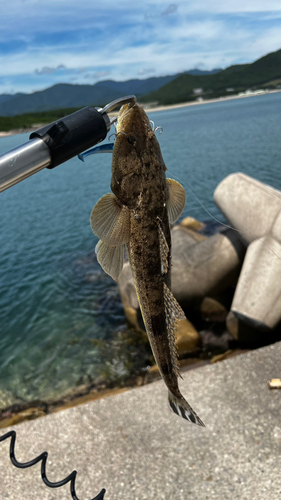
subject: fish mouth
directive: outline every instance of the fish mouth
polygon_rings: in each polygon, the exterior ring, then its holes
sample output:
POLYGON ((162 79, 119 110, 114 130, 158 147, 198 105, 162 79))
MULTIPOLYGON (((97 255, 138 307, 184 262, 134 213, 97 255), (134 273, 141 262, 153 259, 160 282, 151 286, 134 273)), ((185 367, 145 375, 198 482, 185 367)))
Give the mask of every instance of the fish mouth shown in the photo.
MULTIPOLYGON (((127 105, 129 109, 131 107, 135 104, 137 100, 136 96, 132 95, 128 95, 121 98, 119 98, 113 101, 108 104, 103 108, 99 110, 101 114, 107 114, 112 111, 116 108, 122 105, 127 105)), ((112 124, 116 122, 118 118, 118 116, 115 117, 110 119, 109 122, 109 129, 112 124)))
POLYGON ((133 105, 127 104, 123 105, 120 110, 119 112, 117 121, 116 126, 116 132, 118 133, 122 132, 125 133, 125 130, 124 130, 126 123, 124 123, 124 121, 133 111, 133 109, 136 109, 135 102, 133 105))

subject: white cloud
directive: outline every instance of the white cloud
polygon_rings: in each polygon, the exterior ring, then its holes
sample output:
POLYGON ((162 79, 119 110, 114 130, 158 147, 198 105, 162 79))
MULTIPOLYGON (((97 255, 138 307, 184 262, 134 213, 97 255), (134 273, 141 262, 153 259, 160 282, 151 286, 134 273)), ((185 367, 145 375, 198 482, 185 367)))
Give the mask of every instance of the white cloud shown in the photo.
POLYGON ((45 66, 40 69, 35 69, 34 73, 38 75, 54 74, 57 71, 61 70, 66 69, 66 66, 62 64, 60 64, 56 67, 53 67, 45 66))
MULTIPOLYGON (((268 1, 260 0, 218 0, 177 0, 177 6, 179 11, 192 12, 217 13, 235 13, 260 12, 281 11, 281 7, 280 0, 266 0, 268 1)), ((146 10, 152 9, 156 6, 163 6, 163 0, 152 0, 146 2, 145 6, 146 10)), ((124 7, 130 5, 130 0, 120 0, 119 5, 124 7)))
POLYGON ((138 75, 142 76, 149 75, 155 73, 155 69, 153 68, 143 68, 138 71, 138 75))
POLYGON ((262 55, 266 55, 267 53, 276 51, 276 48, 281 48, 281 29, 276 27, 277 28, 272 28, 268 30, 259 37, 251 41, 251 45, 249 49, 251 56, 250 62, 258 58, 262 55))
POLYGON ((2 9, 0 20, 0 75, 5 80, 0 86, 0 94, 10 87, 18 91, 27 89, 30 75, 30 89, 38 86, 38 74, 43 88, 62 81, 70 81, 74 78, 78 84, 89 80, 96 81, 108 77, 117 80, 125 80, 131 78, 171 74, 198 67, 209 69, 228 66, 237 63, 250 62, 281 47, 281 0, 250 0, 246 1, 214 0, 180 0, 175 3, 152 0, 133 6, 130 0, 104 0, 97 9, 93 0, 85 0, 79 3, 75 0, 50 0, 46 3, 36 0, 11 0, 8 10, 2 9), (18 22, 15 31, 15 18, 18 22))
POLYGON ((265 1, 263 0, 234 0, 198 0, 195 2, 189 2, 190 11, 200 11, 218 13, 239 13, 256 12, 260 12, 281 11, 281 7, 280 0, 269 0, 265 1))
MULTIPOLYGON (((281 10, 280 4, 280 0, 267 0, 266 2, 263 0, 247 0, 247 2, 240 0, 232 1, 234 0, 195 0, 191 1, 179 0, 175 3, 178 5, 186 5, 191 10, 198 9, 203 10, 206 12, 210 11, 214 12, 217 11, 221 12, 226 11, 230 12, 237 11, 241 12, 244 11, 262 11, 281 10)), ((59 9, 67 7, 67 9, 73 9, 77 8, 77 0, 49 0, 46 7, 51 9, 55 7, 59 9)), ((98 11, 97 7, 92 0, 85 0, 79 5, 79 9, 94 9, 98 11)), ((119 0, 118 5, 122 10, 124 8, 132 10, 132 5, 131 0, 119 0)), ((102 5, 98 6, 106 9, 113 8, 116 6, 115 0, 104 0, 102 5)), ((26 8, 29 4, 33 8, 35 3, 41 8, 43 8, 43 3, 39 0, 25 0, 24 4, 26 8)), ((163 6, 163 0, 146 0, 145 7, 159 5, 163 6)), ((17 5, 19 9, 22 9, 22 0, 13 0, 12 4, 17 5)))

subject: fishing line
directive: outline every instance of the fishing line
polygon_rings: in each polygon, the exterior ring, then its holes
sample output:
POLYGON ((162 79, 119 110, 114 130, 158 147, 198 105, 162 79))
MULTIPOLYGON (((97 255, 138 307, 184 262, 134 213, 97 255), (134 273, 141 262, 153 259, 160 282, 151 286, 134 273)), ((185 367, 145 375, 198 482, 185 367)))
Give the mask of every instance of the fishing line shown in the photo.
MULTIPOLYGON (((41 476, 44 484, 51 488, 57 488, 63 486, 69 482, 70 482, 70 489, 71 495, 73 500, 79 500, 76 494, 75 488, 75 484, 77 473, 76 469, 68 476, 64 479, 60 481, 56 482, 52 482, 48 480, 46 473, 46 465, 48 454, 46 451, 39 455, 39 456, 28 462, 22 463, 18 462, 15 457, 15 451, 16 431, 13 430, 0 437, 0 442, 6 439, 11 438, 10 447, 10 459, 13 465, 18 468, 27 468, 31 467, 41 461, 42 461, 41 468, 41 476)), ((106 490, 102 489, 99 494, 91 500, 103 500, 106 490)))
MULTIPOLYGON (((181 182, 183 186, 185 186, 196 200, 201 206, 208 215, 215 221, 221 225, 227 228, 235 231, 239 234, 241 234, 247 236, 254 237, 254 235, 248 232, 242 231, 240 231, 236 228, 224 223, 211 214, 207 208, 206 208, 186 182, 185 182, 173 173, 171 172, 173 176, 181 182)), ((257 240, 264 244, 279 260, 281 260, 281 256, 280 258, 279 255, 275 253, 273 249, 268 245, 260 238, 255 238, 255 240, 257 240)))

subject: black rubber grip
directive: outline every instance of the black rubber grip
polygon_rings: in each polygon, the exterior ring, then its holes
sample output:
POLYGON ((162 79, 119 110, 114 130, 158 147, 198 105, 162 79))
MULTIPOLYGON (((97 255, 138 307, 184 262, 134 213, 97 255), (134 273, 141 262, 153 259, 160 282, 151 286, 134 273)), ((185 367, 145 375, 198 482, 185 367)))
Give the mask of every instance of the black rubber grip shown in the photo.
POLYGON ((34 132, 30 135, 30 139, 39 138, 43 140, 49 148, 51 154, 52 164, 46 168, 51 169, 61 164, 91 147, 100 142, 107 136, 107 115, 103 115, 93 107, 86 107, 44 127, 34 132))

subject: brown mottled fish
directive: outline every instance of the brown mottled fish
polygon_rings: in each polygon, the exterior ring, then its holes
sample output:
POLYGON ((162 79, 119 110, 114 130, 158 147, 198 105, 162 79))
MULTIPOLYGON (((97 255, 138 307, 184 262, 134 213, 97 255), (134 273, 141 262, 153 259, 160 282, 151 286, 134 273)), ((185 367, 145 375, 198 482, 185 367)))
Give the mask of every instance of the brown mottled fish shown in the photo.
POLYGON ((168 389, 168 400, 171 410, 180 416, 200 426, 205 426, 184 398, 179 390, 177 378, 180 374, 174 331, 178 320, 185 319, 185 315, 171 292, 171 245, 170 224, 176 221, 184 209, 186 198, 185 192, 181 185, 172 179, 166 179, 165 173, 166 169, 157 139, 145 111, 136 104, 130 108, 127 104, 120 109, 117 125, 117 133, 113 153, 111 189, 113 193, 107 194, 98 201, 91 214, 91 227, 100 240, 96 247, 97 258, 101 266, 113 279, 117 280, 123 268, 124 244, 127 250, 144 322, 154 356, 162 377, 168 389))

